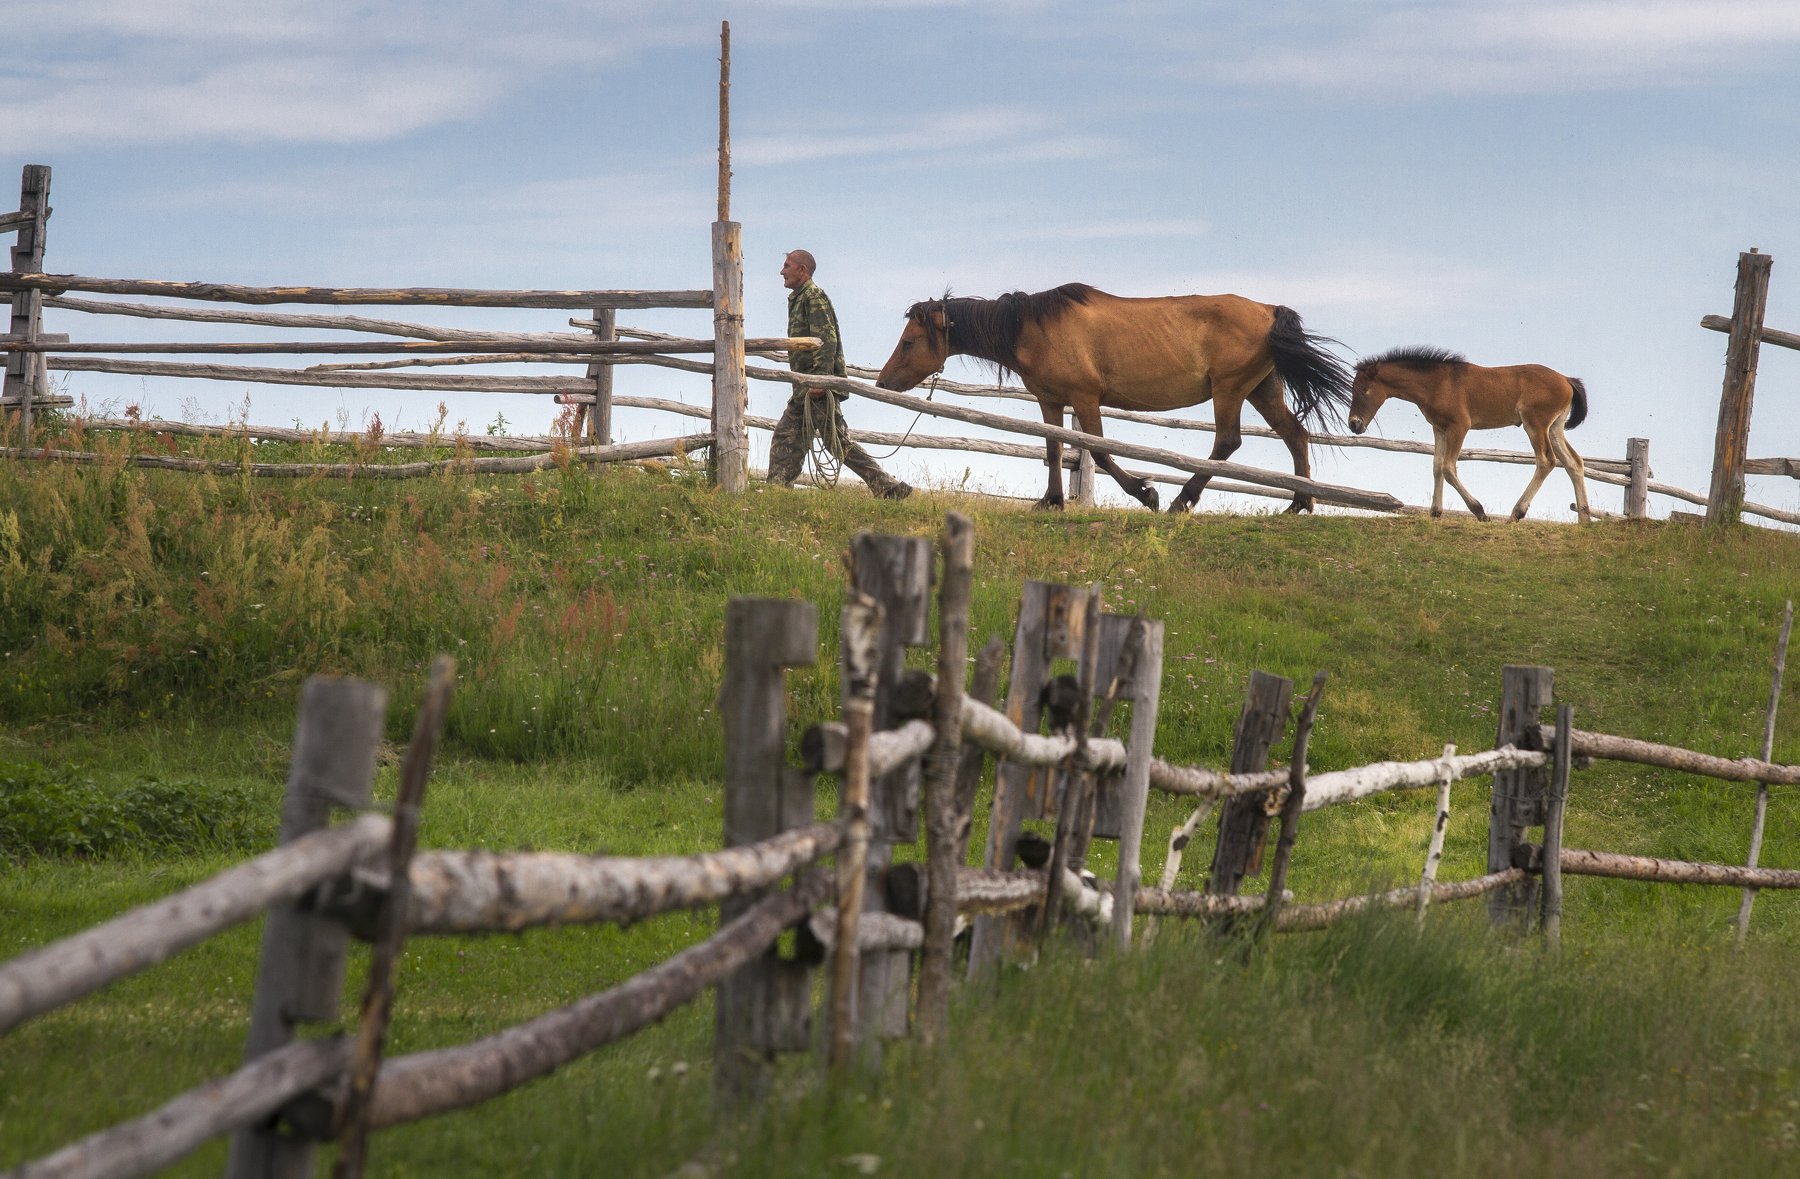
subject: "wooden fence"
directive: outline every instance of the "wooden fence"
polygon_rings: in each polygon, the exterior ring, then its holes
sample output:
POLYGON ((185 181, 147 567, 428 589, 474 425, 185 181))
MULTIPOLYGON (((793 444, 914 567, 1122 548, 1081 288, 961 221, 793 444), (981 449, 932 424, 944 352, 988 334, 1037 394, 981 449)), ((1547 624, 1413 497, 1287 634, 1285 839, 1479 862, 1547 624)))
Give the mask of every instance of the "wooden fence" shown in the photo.
POLYGON ((1764 322, 1773 258, 1754 249, 1739 255, 1733 312, 1729 318, 1710 314, 1700 321, 1703 327, 1729 334, 1706 516, 1709 522, 1737 522, 1743 514, 1767 514, 1761 506, 1746 502, 1745 475, 1750 474, 1800 477, 1800 458, 1748 459, 1747 454, 1752 404, 1761 346, 1765 343, 1800 350, 1800 335, 1764 327, 1764 322))
POLYGON ((1004 647, 996 637, 981 653, 965 689, 973 538, 968 520, 950 514, 936 549, 927 538, 857 536, 841 629, 842 719, 811 725, 789 763, 785 672, 818 659, 818 608, 803 599, 732 599, 727 609, 721 714, 726 744, 723 851, 661 858, 413 850, 420 804, 454 676, 449 659, 437 660, 406 756, 395 810, 331 825, 333 810, 368 811, 386 693, 356 680, 312 679, 303 690, 278 848, 183 892, 0 965, 0 1033, 267 912, 244 1066, 149 1113, 6 1172, 8 1179, 145 1174, 229 1133, 231 1176, 307 1174, 316 1142, 337 1140, 341 1170, 358 1173, 368 1133, 486 1101, 647 1026, 716 987, 715 1099, 728 1108, 763 1094, 774 1055, 820 1047, 831 1070, 877 1063, 884 1040, 945 1034, 957 922, 970 918, 969 974, 1030 954, 1052 930, 1122 952, 1152 934, 1133 919, 1199 918, 1262 933, 1320 928, 1372 907, 1410 908, 1486 895, 1496 922, 1559 937, 1564 875, 1591 875, 1742 887, 1741 938, 1753 889, 1800 888, 1800 871, 1755 864, 1768 788, 1800 784, 1800 768, 1768 761, 1792 606, 1778 650, 1762 758, 1735 760, 1575 729, 1567 702, 1546 725, 1555 685, 1548 667, 1504 668, 1495 749, 1312 774, 1305 753, 1326 677, 1320 672, 1295 716, 1291 680, 1253 672, 1226 770, 1171 764, 1153 753, 1162 678, 1162 623, 1103 611, 1099 589, 1027 581, 1021 597, 1004 706, 994 704, 1004 647), (393 1001, 393 966, 406 936, 457 935, 576 923, 623 922, 716 904, 719 932, 626 982, 463 1046, 381 1059, 393 1001), (1760 784, 1750 862, 1744 866, 1671 861, 1562 847, 1561 828, 1573 771, 1599 757, 1760 784), (1390 791, 1436 789, 1437 821, 1418 885, 1322 903, 1295 904, 1284 886, 1302 814, 1390 791), (1468 881, 1437 881, 1452 781, 1493 777, 1487 873, 1468 881), (1149 790, 1198 799, 1202 807, 1170 834, 1167 866, 1157 887, 1139 880, 1149 790), (338 1022, 348 942, 373 942, 368 987, 354 1034, 301 1035, 338 1022), (1175 888, 1182 853, 1213 806, 1221 808, 1206 889, 1175 888), (998 761, 982 868, 966 867, 976 788, 990 755, 998 761), (933 573, 939 587, 938 674, 905 670, 905 648, 926 645, 933 573), (1095 839, 1117 841, 1117 874, 1102 887, 1083 868, 1095 839), (813 815, 816 776, 840 775, 840 807, 829 822, 813 815), (1263 895, 1242 895, 1245 880, 1260 874, 1272 819, 1280 828, 1263 895), (813 974, 829 967, 823 1034, 813 1030, 813 974), (918 840, 923 814, 924 864, 894 864, 893 849, 918 840), (1293 720, 1290 765, 1267 766, 1293 720))

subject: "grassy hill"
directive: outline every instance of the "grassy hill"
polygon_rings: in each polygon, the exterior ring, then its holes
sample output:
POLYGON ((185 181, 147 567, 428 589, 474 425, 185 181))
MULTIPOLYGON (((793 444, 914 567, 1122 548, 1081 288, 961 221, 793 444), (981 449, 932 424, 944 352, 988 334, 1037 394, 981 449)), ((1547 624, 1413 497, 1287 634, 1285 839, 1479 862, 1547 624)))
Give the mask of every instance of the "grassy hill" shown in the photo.
MULTIPOLYGON (((140 471, 115 461, 92 469, 0 464, 0 956, 9 956, 203 877, 272 840, 299 681, 319 670, 363 676, 390 686, 390 740, 403 743, 433 653, 455 654, 461 674, 450 729, 425 808, 425 844, 663 854, 718 846, 721 743, 714 709, 729 596, 805 596, 821 605, 822 665, 791 674, 791 713, 803 724, 835 713, 835 629, 847 540, 861 529, 933 536, 951 507, 976 520, 973 646, 1010 631, 1023 578, 1102 584, 1109 610, 1143 611, 1167 624, 1158 751, 1175 762, 1223 764, 1248 671, 1330 676, 1308 759, 1315 770, 1491 747, 1502 664, 1549 664, 1579 726, 1735 756, 1759 752, 1781 604, 1800 586, 1800 550, 1791 534, 1658 523, 1586 526, 1101 511, 1049 515, 943 492, 887 504, 856 490, 716 495, 688 468, 391 482, 257 481, 140 471)), ((1759 898, 1751 948, 1730 954, 1736 892, 1572 880, 1560 961, 1493 940, 1476 909, 1287 939, 1249 955, 1173 925, 1131 959, 1090 963, 1063 952, 960 998, 950 1047, 896 1050, 882 1076, 845 1093, 796 1090, 766 1117, 713 1140, 706 1129, 709 1012, 696 1010, 489 1107, 379 1137, 376 1173, 665 1173, 701 1150, 732 1173, 1236 1174, 1769 1173, 1800 1151, 1794 970, 1800 904, 1777 893, 1759 898)), ((23 1160, 234 1065, 255 964, 255 929, 239 931, 0 1041, 0 1165, 23 1160)), ((465 1040, 609 984, 707 933, 710 913, 611 929, 412 945, 402 973, 394 1052, 465 1040)), ((1729 861, 1745 854, 1753 788, 1604 763, 1576 776, 1566 838, 1571 846, 1729 861)), ((1303 899, 1326 899, 1417 875, 1431 803, 1414 794, 1308 815, 1291 884, 1303 899)), ((1443 878, 1484 870, 1487 785, 1457 788, 1443 878)), ((1777 792, 1762 862, 1800 866, 1793 795, 1777 792)), ((1154 880, 1181 804, 1152 799, 1144 874, 1154 880)), ((1800 718, 1790 689, 1776 732, 1775 759, 1800 762, 1800 718)), ((188 1169, 215 1174, 223 1153, 206 1151, 188 1169)))

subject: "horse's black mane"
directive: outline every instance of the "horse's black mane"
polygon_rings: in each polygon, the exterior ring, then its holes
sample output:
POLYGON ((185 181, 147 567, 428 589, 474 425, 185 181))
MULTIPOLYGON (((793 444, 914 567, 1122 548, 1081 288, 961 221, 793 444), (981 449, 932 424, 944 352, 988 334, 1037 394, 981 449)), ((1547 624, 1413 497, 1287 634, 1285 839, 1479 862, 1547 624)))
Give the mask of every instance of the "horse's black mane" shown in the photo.
POLYGON ((1384 364, 1396 364, 1417 368, 1426 368, 1440 365, 1467 364, 1466 356, 1446 349, 1427 346, 1407 346, 1393 349, 1375 356, 1361 359, 1355 367, 1359 373, 1384 364))
POLYGON ((1004 372, 1014 371, 1017 363, 1017 345, 1023 328, 1055 317, 1071 305, 1085 304, 1097 289, 1082 283, 1069 283, 1043 292, 1008 292, 993 299, 950 296, 916 303, 907 310, 907 317, 921 324, 932 347, 937 347, 936 324, 930 314, 941 309, 948 318, 950 351, 988 361, 1004 372))

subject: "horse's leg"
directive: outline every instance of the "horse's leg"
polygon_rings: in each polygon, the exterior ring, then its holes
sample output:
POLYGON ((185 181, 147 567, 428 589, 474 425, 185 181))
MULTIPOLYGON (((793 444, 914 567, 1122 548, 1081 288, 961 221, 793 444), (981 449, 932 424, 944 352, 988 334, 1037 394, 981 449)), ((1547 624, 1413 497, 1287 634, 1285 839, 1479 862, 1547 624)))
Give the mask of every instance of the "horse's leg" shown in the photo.
POLYGON ((1559 416, 1550 428, 1550 440, 1555 456, 1570 476, 1574 489, 1579 521, 1590 522, 1592 517, 1585 489, 1585 464, 1579 455, 1568 441, 1564 428, 1564 416, 1559 416))
MULTIPOLYGON (((1271 373, 1250 394, 1249 401, 1290 450, 1296 476, 1310 479, 1309 449, 1310 434, 1285 403, 1286 390, 1278 375, 1271 373)), ((1313 496, 1297 491, 1286 512, 1293 513, 1314 510, 1313 496)))
POLYGON ((1511 514, 1511 519, 1516 522, 1524 517, 1533 498, 1555 465, 1551 452, 1550 432, 1548 424, 1532 424, 1528 422, 1525 426, 1535 457, 1535 466, 1533 475, 1511 514))
POLYGON ((1436 444, 1434 450, 1434 490, 1431 516, 1438 517, 1442 514, 1443 486, 1446 480, 1457 491, 1472 514, 1480 521, 1486 521, 1487 517, 1483 507, 1460 480, 1457 469, 1457 462, 1468 428, 1456 422, 1436 432, 1436 444))
MULTIPOLYGON (((1061 464, 1062 443, 1054 439, 1046 439, 1048 477, 1047 489, 1044 495, 1034 506, 1037 510, 1061 510, 1065 503, 1063 476, 1061 464)), ((1063 406, 1040 399, 1040 410, 1046 424, 1060 428, 1064 423, 1063 406)))
MULTIPOLYGON (((1092 450, 1095 464, 1112 476, 1124 491, 1154 512, 1160 507, 1160 498, 1153 485, 1147 480, 1132 475, 1123 470, 1109 454, 1092 450)), ((1078 396, 1074 400, 1074 412, 1082 431, 1097 438, 1103 437, 1099 398, 1095 396, 1078 396)))
MULTIPOLYGON (((1209 399, 1215 402, 1215 444, 1209 457, 1216 461, 1224 461, 1241 446, 1240 418, 1242 398, 1229 396, 1213 397, 1215 387, 1209 374, 1203 383, 1209 394, 1195 404, 1200 404, 1209 399)), ((1211 476, 1202 472, 1193 475, 1182 488, 1169 508, 1170 514, 1185 514, 1193 508, 1211 476)))

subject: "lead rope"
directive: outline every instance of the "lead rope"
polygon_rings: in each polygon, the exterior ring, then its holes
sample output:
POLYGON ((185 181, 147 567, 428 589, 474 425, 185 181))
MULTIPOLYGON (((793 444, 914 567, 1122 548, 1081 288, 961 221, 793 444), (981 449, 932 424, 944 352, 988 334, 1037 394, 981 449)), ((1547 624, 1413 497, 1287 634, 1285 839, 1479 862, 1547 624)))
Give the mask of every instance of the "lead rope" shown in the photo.
MULTIPOLYGON (((837 415, 827 415, 825 429, 816 431, 813 406, 814 398, 809 390, 803 388, 802 421, 803 435, 809 439, 807 459, 815 484, 834 489, 842 473, 842 442, 837 433, 837 415)), ((834 396, 828 391, 825 396, 834 396)))

